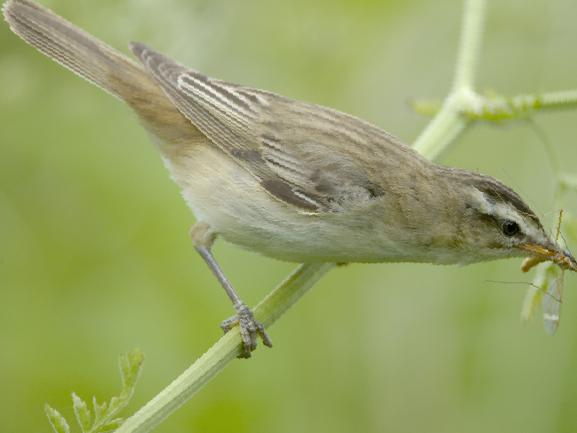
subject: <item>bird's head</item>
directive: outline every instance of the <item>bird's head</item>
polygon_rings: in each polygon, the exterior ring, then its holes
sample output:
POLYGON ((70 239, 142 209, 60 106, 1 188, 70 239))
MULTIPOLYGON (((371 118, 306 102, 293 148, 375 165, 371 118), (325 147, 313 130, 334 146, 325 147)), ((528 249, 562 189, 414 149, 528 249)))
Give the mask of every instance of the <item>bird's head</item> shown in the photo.
POLYGON ((577 271, 577 262, 570 254, 548 235, 538 217, 521 198, 517 193, 500 182, 490 177, 463 171, 453 171, 453 175, 458 176, 462 200, 462 206, 460 214, 459 235, 464 247, 471 256, 471 261, 480 261, 506 257, 524 256, 528 258, 523 270, 527 270, 535 264, 544 261, 553 261, 562 268, 577 271))

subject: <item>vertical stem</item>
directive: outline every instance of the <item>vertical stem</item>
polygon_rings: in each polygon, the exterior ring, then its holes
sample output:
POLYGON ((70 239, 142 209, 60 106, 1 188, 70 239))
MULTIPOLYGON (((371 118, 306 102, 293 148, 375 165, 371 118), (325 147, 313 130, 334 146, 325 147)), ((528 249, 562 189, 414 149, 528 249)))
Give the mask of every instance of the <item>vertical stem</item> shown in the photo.
POLYGON ((485 0, 466 0, 463 16, 460 39, 459 49, 456 62, 455 73, 452 90, 446 98, 440 111, 427 126, 415 141, 414 148, 418 152, 434 160, 454 142, 467 124, 467 120, 460 115, 461 110, 474 96, 473 89, 476 69, 481 45, 482 30, 484 22, 485 8, 485 0))
POLYGON ((447 149, 456 139, 466 126, 466 121, 455 107, 455 103, 450 101, 449 97, 441 109, 419 136, 414 143, 413 148, 419 153, 433 160, 437 159, 443 151, 447 149))
POLYGON ((475 74, 477 67, 481 45, 485 13, 485 0, 467 0, 465 5, 461 31, 460 43, 457 57, 453 87, 454 92, 460 89, 470 89, 474 88, 475 80, 475 74))

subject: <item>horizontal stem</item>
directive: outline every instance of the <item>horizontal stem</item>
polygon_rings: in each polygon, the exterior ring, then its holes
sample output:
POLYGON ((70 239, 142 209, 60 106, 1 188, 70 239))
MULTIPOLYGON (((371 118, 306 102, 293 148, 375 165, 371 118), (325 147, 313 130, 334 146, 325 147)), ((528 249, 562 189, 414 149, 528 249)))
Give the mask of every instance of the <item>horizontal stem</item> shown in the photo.
MULTIPOLYGON (((541 94, 538 98, 540 102, 540 107, 538 107, 542 109, 549 108, 553 109, 564 108, 573 108, 577 107, 577 90, 570 90, 566 91, 550 92, 541 94)), ((521 98, 518 96, 512 99, 521 98)))
MULTIPOLYGON (((499 123, 510 120, 525 119, 529 116, 538 112, 577 108, 577 90, 566 90, 532 95, 528 94, 521 94, 511 97, 507 97, 499 95, 492 95, 488 96, 469 91, 470 97, 462 101, 459 110, 466 121, 486 121, 499 123)), ((425 116, 435 116, 444 108, 440 100, 424 100, 417 99, 412 104, 414 111, 425 116)))
POLYGON ((477 120, 495 122, 499 123, 510 120, 523 119, 537 112, 544 111, 575 108, 577 107, 577 90, 550 92, 539 94, 522 94, 511 97, 477 95, 475 104, 462 106, 462 114, 470 120, 477 120))

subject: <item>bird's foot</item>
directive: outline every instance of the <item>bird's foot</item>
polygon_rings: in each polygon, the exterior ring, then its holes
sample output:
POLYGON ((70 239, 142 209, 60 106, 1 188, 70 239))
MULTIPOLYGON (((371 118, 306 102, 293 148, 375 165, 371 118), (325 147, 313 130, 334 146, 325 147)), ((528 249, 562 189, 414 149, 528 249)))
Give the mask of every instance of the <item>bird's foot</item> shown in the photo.
POLYGON ((272 342, 265 330, 264 326, 260 322, 256 321, 249 307, 246 304, 242 303, 234 307, 238 314, 224 321, 220 325, 225 333, 229 331, 235 326, 239 326, 240 333, 243 345, 242 351, 238 357, 241 358, 251 358, 251 352, 257 348, 257 339, 259 336, 262 340, 264 345, 268 347, 272 347, 272 342))

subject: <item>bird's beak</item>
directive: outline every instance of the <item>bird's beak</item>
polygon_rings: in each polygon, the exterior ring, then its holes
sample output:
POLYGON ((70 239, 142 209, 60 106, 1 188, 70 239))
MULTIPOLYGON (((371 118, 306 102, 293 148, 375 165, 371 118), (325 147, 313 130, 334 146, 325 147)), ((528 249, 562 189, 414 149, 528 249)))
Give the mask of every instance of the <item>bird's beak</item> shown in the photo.
POLYGON ((523 262, 522 269, 525 273, 540 262, 550 261, 557 264, 561 269, 568 270, 577 271, 577 262, 573 256, 569 252, 564 250, 558 246, 553 244, 545 246, 533 243, 526 243, 518 246, 523 250, 533 254, 523 262))

